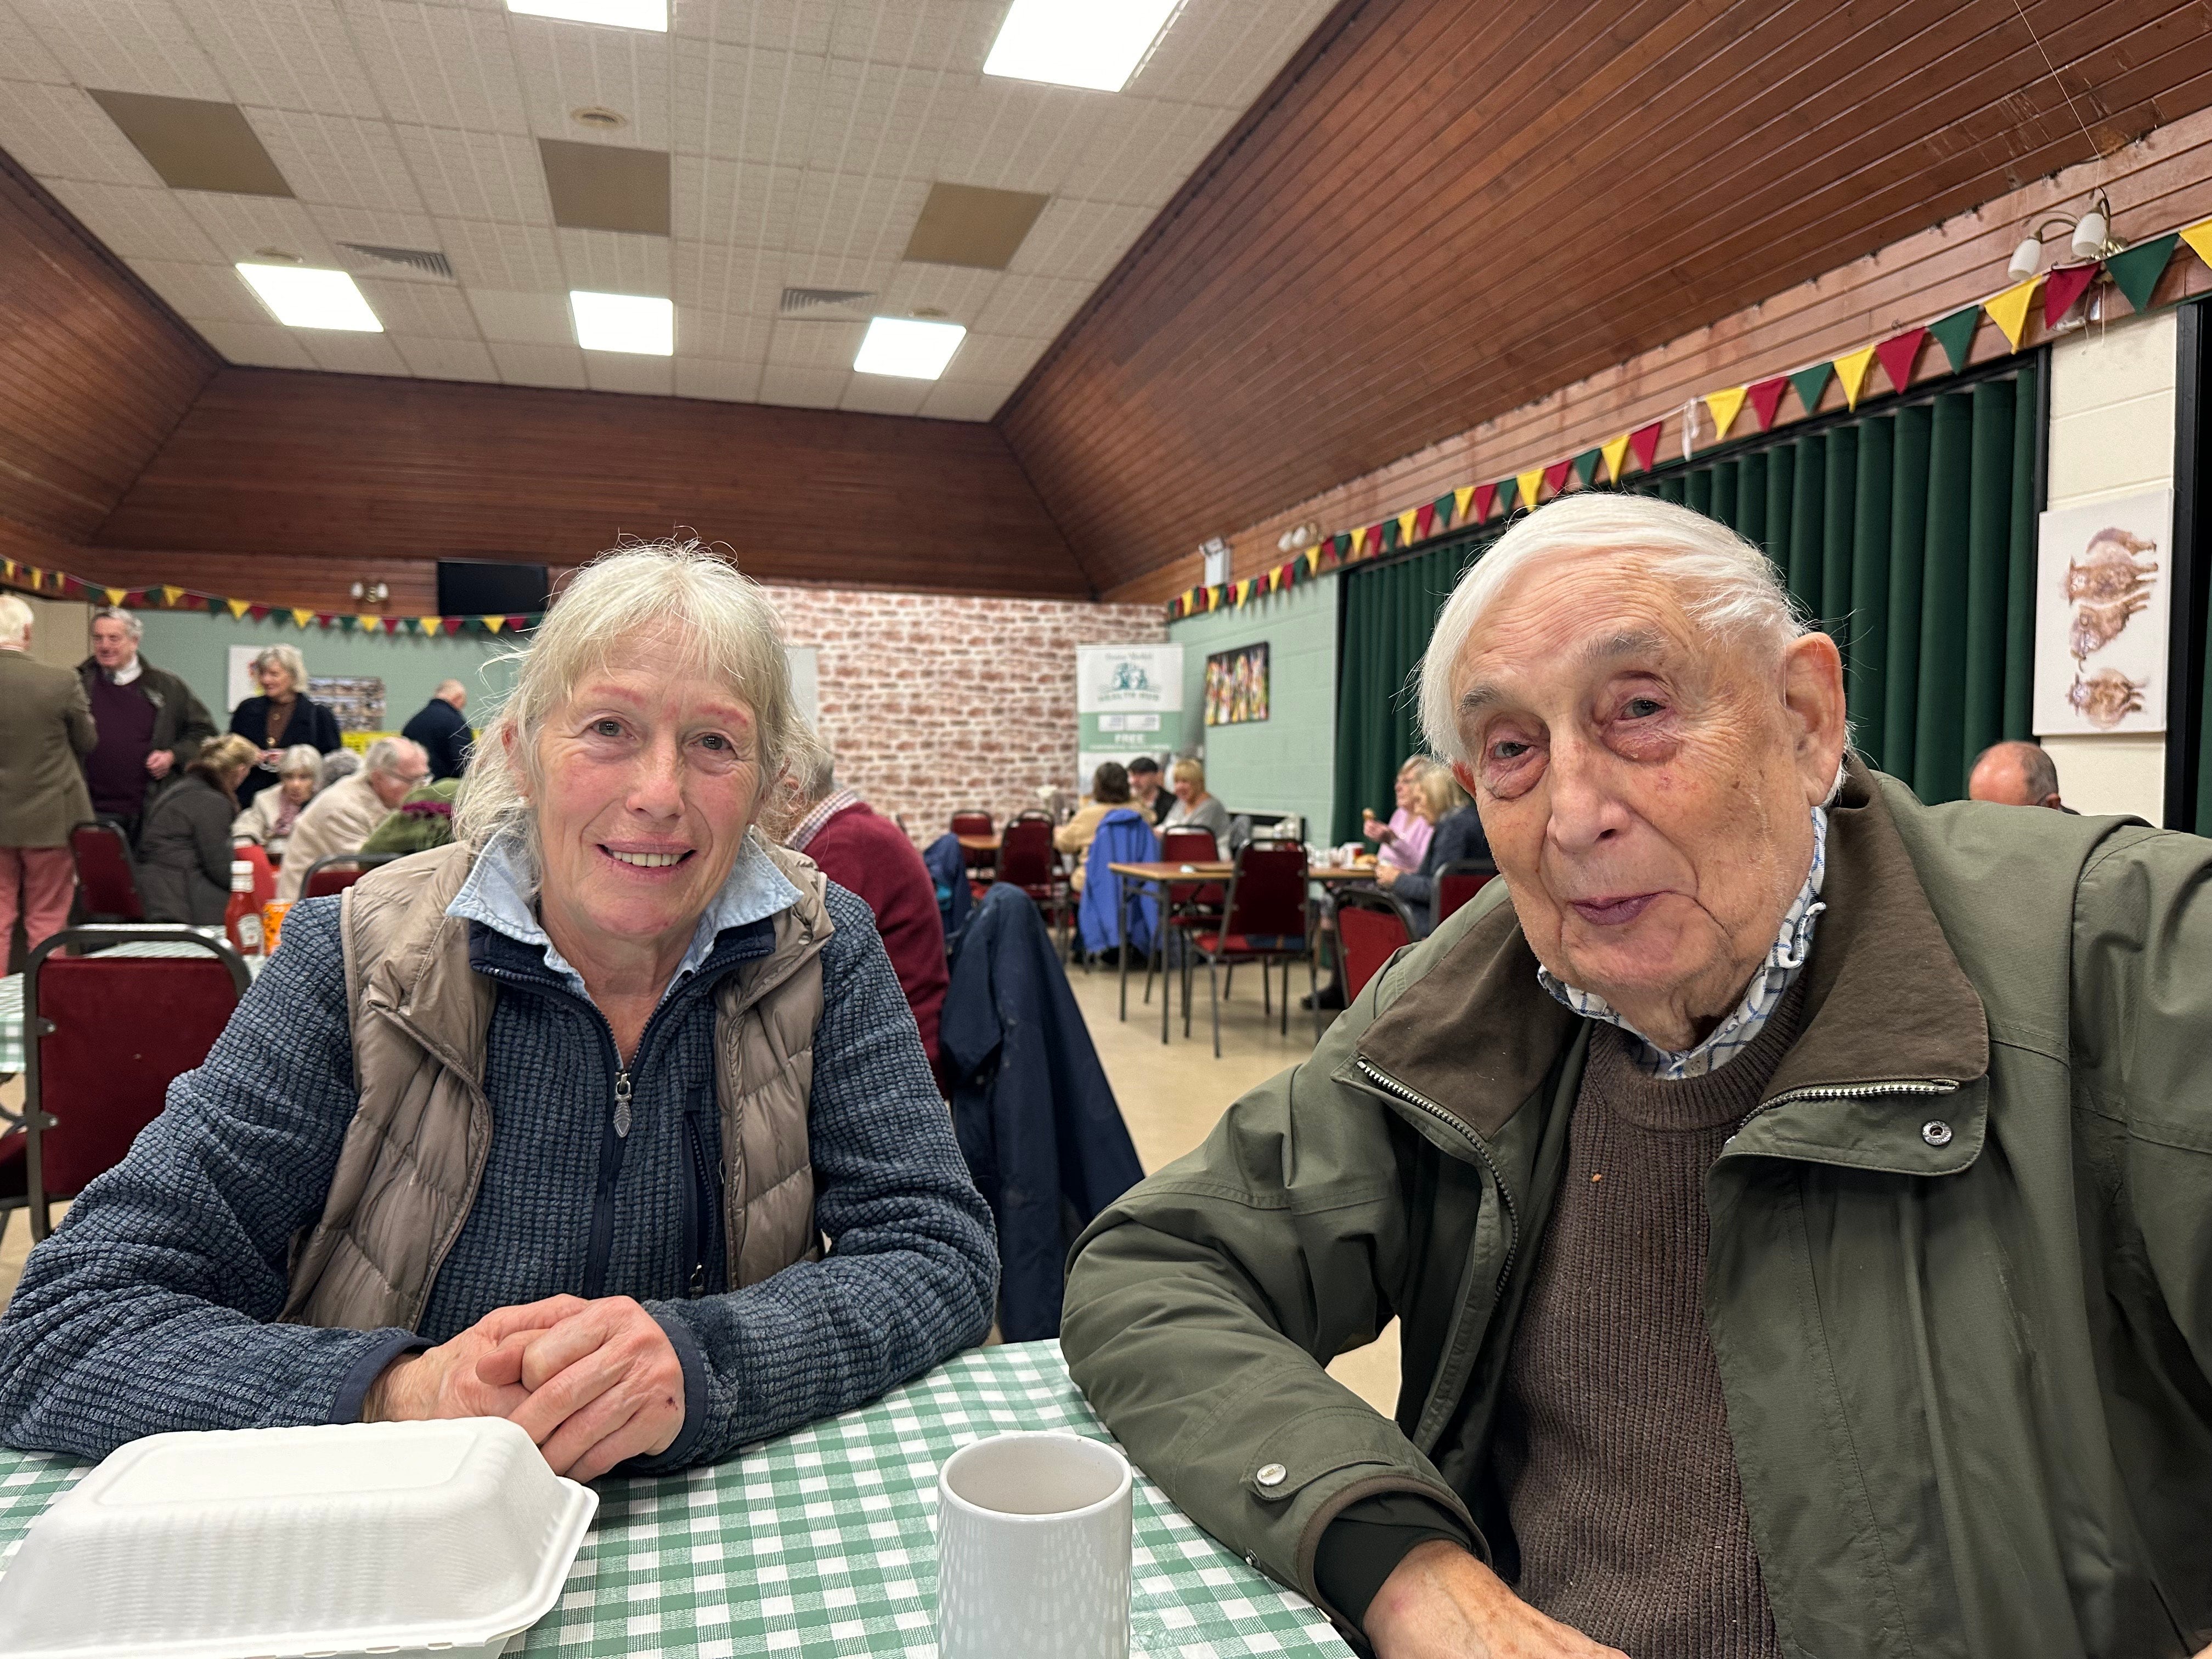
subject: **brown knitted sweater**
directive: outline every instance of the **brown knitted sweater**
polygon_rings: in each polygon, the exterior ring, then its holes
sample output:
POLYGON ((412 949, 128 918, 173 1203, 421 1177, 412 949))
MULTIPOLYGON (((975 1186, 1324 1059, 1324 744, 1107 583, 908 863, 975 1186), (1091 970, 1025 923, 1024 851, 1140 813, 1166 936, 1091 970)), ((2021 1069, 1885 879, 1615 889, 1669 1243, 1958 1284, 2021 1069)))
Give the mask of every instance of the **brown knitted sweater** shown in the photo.
POLYGON ((1641 1659, 1779 1659, 1781 1650, 1756 1558, 1701 1300, 1709 1235, 1704 1180, 1725 1141, 1750 1111, 1797 1034, 1804 998, 1802 980, 1749 1048, 1707 1076, 1662 1083, 1636 1069, 1627 1036, 1612 1025, 1595 1026, 1570 1131, 1569 1166, 1544 1240, 1507 1369, 1496 1461, 1522 1562, 1516 1593, 1554 1619, 1641 1659))

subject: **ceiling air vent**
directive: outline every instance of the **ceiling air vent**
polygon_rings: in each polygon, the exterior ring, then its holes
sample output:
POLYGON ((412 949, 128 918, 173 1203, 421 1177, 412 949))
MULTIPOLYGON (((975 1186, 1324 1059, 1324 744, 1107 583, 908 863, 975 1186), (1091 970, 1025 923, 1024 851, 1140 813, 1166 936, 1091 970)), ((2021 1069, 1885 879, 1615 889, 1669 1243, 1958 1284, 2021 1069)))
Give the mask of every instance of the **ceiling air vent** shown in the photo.
POLYGON ((340 241, 338 247, 366 262, 406 267, 421 274, 447 281, 454 280, 454 272, 443 252, 340 241))
MULTIPOLYGON (((803 317, 829 308, 847 306, 874 297, 873 291, 788 287, 782 291, 778 313, 785 317, 803 317)), ((824 317, 823 320, 847 320, 824 317)))

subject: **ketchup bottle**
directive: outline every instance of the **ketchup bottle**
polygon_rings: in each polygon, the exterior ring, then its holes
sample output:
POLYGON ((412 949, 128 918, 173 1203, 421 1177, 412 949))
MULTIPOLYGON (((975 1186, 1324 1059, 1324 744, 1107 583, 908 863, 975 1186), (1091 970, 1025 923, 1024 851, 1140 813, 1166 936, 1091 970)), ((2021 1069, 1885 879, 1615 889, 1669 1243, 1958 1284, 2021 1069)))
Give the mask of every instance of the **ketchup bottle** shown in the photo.
POLYGON ((262 924, 253 896, 254 870, 251 861, 235 860, 231 866, 231 891, 223 923, 228 940, 243 956, 258 957, 263 953, 262 924))

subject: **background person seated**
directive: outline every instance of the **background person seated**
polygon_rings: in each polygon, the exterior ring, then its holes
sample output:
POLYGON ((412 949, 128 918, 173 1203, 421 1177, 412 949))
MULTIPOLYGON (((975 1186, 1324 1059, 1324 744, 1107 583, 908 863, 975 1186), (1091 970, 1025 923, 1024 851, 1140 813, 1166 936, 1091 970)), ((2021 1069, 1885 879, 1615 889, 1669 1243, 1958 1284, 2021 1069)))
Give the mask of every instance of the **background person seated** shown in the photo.
POLYGON ((1103 762, 1096 769, 1091 791, 1068 822, 1054 831, 1054 848, 1061 853, 1078 855, 1071 883, 1074 892, 1083 891, 1088 849, 1100 823, 1111 812, 1128 807, 1131 792, 1127 772, 1118 762, 1103 762))
POLYGON ((1158 762, 1149 755, 1138 755, 1127 766, 1131 788, 1131 805, 1144 814, 1156 826, 1171 809, 1176 802, 1170 791, 1166 787, 1158 762))
POLYGON ((1226 806, 1206 792, 1205 766, 1195 758, 1188 757, 1176 760, 1171 770, 1172 789, 1176 801, 1159 827, 1168 829, 1187 826, 1207 830, 1214 835, 1218 854, 1226 859, 1230 854, 1228 842, 1231 820, 1226 806))
POLYGON ((985 1335, 998 1282, 991 1228, 866 906, 750 830, 767 780, 781 772, 794 713, 775 613, 735 569, 693 546, 625 548, 578 573, 538 629, 470 775, 459 843, 370 872, 344 897, 302 902, 205 1064, 173 1084, 167 1109, 33 1253, 0 1327, 0 1441, 92 1458, 158 1431, 498 1415, 526 1428, 554 1471, 587 1481, 626 1463, 643 1473, 688 1467, 861 1403, 985 1335))
POLYGON ((452 778, 431 781, 413 790, 374 829, 359 848, 365 854, 396 854, 404 855, 449 844, 454 839, 453 817, 458 795, 464 786, 462 779, 452 778))
POLYGON ((212 927, 222 923, 229 899, 234 822, 239 816, 234 791, 258 759, 258 752, 247 739, 231 734, 203 744, 179 781, 156 796, 142 824, 138 855, 138 885, 147 921, 212 927))
POLYGON ((309 744, 299 744, 285 750, 278 764, 279 787, 257 794, 238 815, 230 830, 234 843, 252 843, 262 846, 273 864, 280 864, 298 816, 322 786, 325 758, 309 744))
POLYGON ((2049 808, 2070 812, 2062 801, 2056 766, 2047 750, 2038 744, 2012 739, 1990 746, 1978 758, 1969 777, 1968 795, 1971 799, 1996 804, 2049 808))
POLYGON ((1477 809, 1446 766, 1432 763, 1422 775, 1419 784, 1424 817, 1435 823, 1419 871, 1407 872, 1378 860, 1376 883, 1402 900, 1411 911, 1419 936, 1424 936, 1436 926, 1435 908, 1440 896, 1437 875, 1446 865, 1463 860, 1488 859, 1491 855, 1477 809))
POLYGON ((1436 765, 1424 756, 1409 757, 1399 769, 1395 782, 1395 807, 1387 823, 1377 819, 1371 811, 1363 810, 1363 838, 1378 842, 1377 866, 1408 872, 1421 868, 1436 823, 1425 806, 1422 780, 1436 765))
POLYGON ((385 738, 368 745, 361 771, 327 787, 302 811, 295 824, 276 890, 279 902, 297 901, 311 865, 325 857, 362 851, 367 839, 409 793, 428 781, 428 763, 420 745, 403 738, 385 738))

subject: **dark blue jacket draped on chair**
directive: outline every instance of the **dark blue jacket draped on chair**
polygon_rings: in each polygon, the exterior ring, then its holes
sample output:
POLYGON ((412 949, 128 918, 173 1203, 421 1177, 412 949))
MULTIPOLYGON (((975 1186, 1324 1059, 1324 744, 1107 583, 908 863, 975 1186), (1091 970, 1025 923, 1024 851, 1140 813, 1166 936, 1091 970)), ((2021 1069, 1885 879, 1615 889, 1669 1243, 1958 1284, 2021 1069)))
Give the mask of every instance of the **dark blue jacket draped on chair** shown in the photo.
POLYGON ((1115 947, 1121 939, 1115 909, 1127 904, 1127 943, 1134 951, 1149 956, 1158 922, 1158 903, 1150 889, 1125 888, 1121 878, 1108 867, 1114 862, 1156 862, 1160 856, 1158 839, 1146 817, 1133 808, 1121 807, 1102 818, 1088 851, 1078 919, 1082 948, 1095 952, 1115 947))

